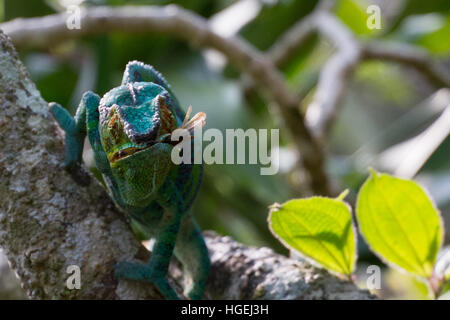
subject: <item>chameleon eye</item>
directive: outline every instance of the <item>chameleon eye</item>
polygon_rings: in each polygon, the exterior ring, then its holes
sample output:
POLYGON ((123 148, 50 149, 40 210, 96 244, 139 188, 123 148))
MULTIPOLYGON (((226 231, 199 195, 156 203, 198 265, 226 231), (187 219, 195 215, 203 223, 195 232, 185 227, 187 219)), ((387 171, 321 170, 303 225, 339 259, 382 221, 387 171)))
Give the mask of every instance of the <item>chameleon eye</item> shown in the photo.
POLYGON ((157 101, 157 105, 159 109, 161 121, 161 134, 166 134, 170 133, 174 130, 176 129, 176 121, 172 113, 169 109, 167 105, 167 97, 163 95, 159 95, 156 97, 157 101))
POLYGON ((118 127, 119 123, 119 119, 117 114, 113 114, 109 121, 108 122, 108 126, 109 128, 113 128, 118 127))

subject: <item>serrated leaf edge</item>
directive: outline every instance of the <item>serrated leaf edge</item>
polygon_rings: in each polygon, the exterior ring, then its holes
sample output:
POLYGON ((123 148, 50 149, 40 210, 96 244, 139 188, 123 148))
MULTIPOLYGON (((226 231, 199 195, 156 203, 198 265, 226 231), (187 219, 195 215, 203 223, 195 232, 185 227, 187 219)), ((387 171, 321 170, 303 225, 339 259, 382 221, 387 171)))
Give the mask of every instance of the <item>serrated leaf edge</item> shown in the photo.
POLYGON ((284 245, 287 249, 295 251, 301 258, 305 260, 312 265, 318 268, 327 270, 329 272, 334 275, 339 276, 343 275, 350 278, 351 274, 355 271, 358 255, 357 244, 357 230, 354 221, 351 207, 348 203, 344 201, 339 199, 320 196, 313 196, 313 197, 294 199, 289 200, 275 207, 271 207, 267 220, 270 231, 274 237, 284 245), (313 258, 294 248, 289 244, 280 236, 272 229, 271 219, 273 212, 278 211, 283 206, 292 201, 303 200, 318 199, 316 198, 332 200, 340 202, 346 205, 348 209, 350 214, 350 218, 351 228, 353 232, 354 252, 353 259, 350 263, 349 268, 349 274, 340 272, 330 269, 319 262, 313 258))

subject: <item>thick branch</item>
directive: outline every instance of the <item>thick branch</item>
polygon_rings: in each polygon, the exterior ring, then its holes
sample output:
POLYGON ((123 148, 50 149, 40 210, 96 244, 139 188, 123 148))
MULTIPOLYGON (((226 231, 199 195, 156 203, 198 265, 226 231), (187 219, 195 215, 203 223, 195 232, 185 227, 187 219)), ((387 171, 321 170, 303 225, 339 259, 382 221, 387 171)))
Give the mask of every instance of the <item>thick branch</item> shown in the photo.
POLYGON ((232 240, 228 237, 207 237, 208 248, 214 248, 211 257, 213 264, 213 273, 208 286, 208 298, 219 299, 227 298, 232 299, 351 299, 373 299, 374 297, 365 290, 355 290, 355 286, 350 282, 337 279, 323 270, 319 270, 306 263, 286 258, 276 254, 268 248, 258 248, 246 247, 232 240))
POLYGON ((172 34, 179 37, 196 46, 211 47, 221 52, 236 66, 243 72, 249 74, 255 84, 262 89, 275 101, 282 119, 285 123, 287 129, 301 154, 302 163, 309 175, 310 192, 326 195, 330 193, 328 186, 328 180, 324 170, 324 156, 321 147, 305 125, 303 117, 298 110, 300 103, 299 97, 288 88, 280 72, 266 56, 248 43, 238 37, 225 38, 214 32, 205 19, 189 11, 172 5, 165 7, 146 6, 132 7, 94 7, 83 11, 81 22, 81 29, 69 30, 66 26, 66 13, 52 15, 40 18, 18 19, 1 24, 0 28, 11 37, 15 45, 22 47, 45 47, 72 38, 88 35, 116 31, 132 33, 147 31, 172 34))
POLYGON ((0 188, 0 245, 21 279, 24 288, 31 298, 77 298, 114 299, 146 297, 158 297, 158 293, 150 286, 146 287, 127 282, 117 282, 111 275, 112 266, 119 260, 137 258, 145 253, 103 190, 95 182, 85 188, 78 186, 64 171, 62 167, 64 150, 60 133, 47 109, 47 104, 40 95, 9 41, 4 34, 0 32, 0 136, 0 178, 2 182, 0 188), (66 268, 70 265, 78 265, 82 271, 82 290, 71 290, 66 289, 66 268))
MULTIPOLYGON (((0 226, 0 245, 20 278, 23 286, 32 299, 59 299, 63 298, 98 299, 162 298, 152 285, 124 280, 117 281, 113 276, 113 267, 119 260, 133 260, 144 261, 149 254, 136 239, 129 227, 102 188, 93 178, 88 187, 76 184, 62 167, 64 150, 60 131, 47 110, 47 103, 43 100, 18 57, 7 36, 0 32, 0 135, 5 138, 0 140, 0 226), (66 288, 67 275, 66 270, 69 265, 77 265, 81 268, 82 281, 81 290, 70 290, 66 288)), ((306 299, 371 298, 367 292, 358 290, 355 286, 308 265, 275 254, 269 249, 248 248, 229 239, 208 234, 207 240, 212 262, 212 273, 205 297, 226 299, 241 298, 302 298, 306 299)), ((173 263, 170 278, 176 288, 180 288, 180 269, 173 263)))

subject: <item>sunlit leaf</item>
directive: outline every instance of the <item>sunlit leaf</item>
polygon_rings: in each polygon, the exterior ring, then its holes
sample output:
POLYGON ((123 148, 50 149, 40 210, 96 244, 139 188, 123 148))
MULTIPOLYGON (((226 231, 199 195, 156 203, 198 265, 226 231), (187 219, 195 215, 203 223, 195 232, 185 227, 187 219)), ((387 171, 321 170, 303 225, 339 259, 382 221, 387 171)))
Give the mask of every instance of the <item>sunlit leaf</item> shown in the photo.
POLYGON ((430 289, 428 285, 423 281, 412 274, 403 272, 397 269, 388 268, 384 272, 382 276, 383 282, 380 293, 382 297, 384 290, 386 295, 395 297, 395 299, 404 300, 429 300, 434 298, 430 293, 430 289))
POLYGON ((426 48, 430 51, 439 55, 448 55, 450 48, 450 41, 448 41, 448 37, 450 30, 450 15, 447 15, 445 22, 442 27, 435 31, 431 33, 426 35, 418 40, 418 45, 419 44, 426 48))
MULTIPOLYGON (((370 15, 365 11, 370 4, 370 2, 363 0, 337 0, 336 13, 337 17, 345 24, 355 33, 359 35, 370 36, 376 34, 378 30, 376 29, 369 29, 367 26, 367 21, 370 15)), ((383 22, 380 23, 383 25, 383 22)))
POLYGON ((350 275, 353 271, 355 266, 356 256, 355 248, 356 244, 355 235, 349 206, 340 199, 335 199, 319 197, 311 197, 313 198, 292 200, 280 205, 274 205, 271 209, 269 217, 269 225, 272 232, 284 245, 299 252, 304 257, 336 273, 350 275))
POLYGON ((357 201, 356 210, 357 221, 361 232, 372 250, 389 264, 400 268, 420 277, 428 278, 431 276, 434 264, 443 239, 443 228, 439 213, 435 206, 421 187, 415 182, 398 178, 385 174, 380 174, 373 171, 371 175, 366 181, 360 190, 357 201))

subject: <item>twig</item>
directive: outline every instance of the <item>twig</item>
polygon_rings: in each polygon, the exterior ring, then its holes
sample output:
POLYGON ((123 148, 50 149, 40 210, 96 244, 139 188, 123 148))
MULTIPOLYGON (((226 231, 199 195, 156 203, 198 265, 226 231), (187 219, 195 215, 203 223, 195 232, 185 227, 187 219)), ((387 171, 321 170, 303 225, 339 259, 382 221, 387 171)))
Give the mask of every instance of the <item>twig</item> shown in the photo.
POLYGON ((434 60, 426 51, 414 46, 405 44, 378 42, 372 42, 367 44, 363 48, 363 59, 375 59, 399 63, 409 67, 415 69, 422 74, 427 77, 429 81, 433 83, 439 88, 445 87, 450 88, 450 73, 447 68, 434 60))
POLYGON ((312 131, 316 137, 325 138, 328 131, 337 113, 340 102, 351 77, 353 70, 360 61, 361 51, 360 45, 350 30, 337 19, 329 12, 332 7, 332 1, 322 1, 311 14, 300 21, 288 30, 269 50, 268 54, 277 66, 283 65, 314 33, 318 32, 334 44, 337 49, 337 51, 327 62, 321 72, 318 82, 317 89, 312 102, 307 108, 306 117, 306 124, 312 131))
POLYGON ((268 51, 267 54, 276 66, 281 66, 283 65, 292 58, 292 55, 296 53, 299 48, 303 46, 306 41, 315 33, 314 18, 313 14, 305 17, 298 22, 280 37, 275 43, 268 51))
POLYGON ((355 66, 359 63, 361 51, 359 44, 351 31, 332 15, 326 12, 317 12, 314 16, 315 25, 321 34, 332 42, 336 46, 337 51, 327 62, 321 72, 317 88, 313 100, 307 109, 306 118, 307 124, 317 136, 326 136, 329 129, 337 113, 342 98, 353 72, 355 66))
POLYGON ((83 10, 81 21, 81 29, 69 30, 66 26, 66 13, 46 16, 41 18, 19 19, 1 24, 0 28, 12 38, 13 42, 19 47, 46 47, 73 38, 94 34, 116 31, 132 33, 145 32, 150 32, 168 33, 184 39, 193 45, 214 48, 222 53, 243 72, 249 74, 255 84, 269 94, 279 108, 279 112, 292 138, 301 154, 302 164, 310 176, 310 188, 313 193, 326 195, 330 193, 327 176, 324 171, 324 154, 319 144, 306 126, 303 117, 298 110, 300 103, 300 98, 288 88, 280 72, 265 55, 239 37, 223 37, 211 30, 207 20, 189 11, 172 5, 165 7, 144 6, 134 7, 96 7, 83 10))
POLYGON ((313 35, 317 32, 316 17, 316 13, 327 12, 332 10, 336 4, 334 0, 320 0, 311 14, 304 17, 291 27, 283 34, 276 41, 267 52, 268 55, 276 66, 281 67, 285 62, 289 61, 292 57, 305 43, 313 35))

